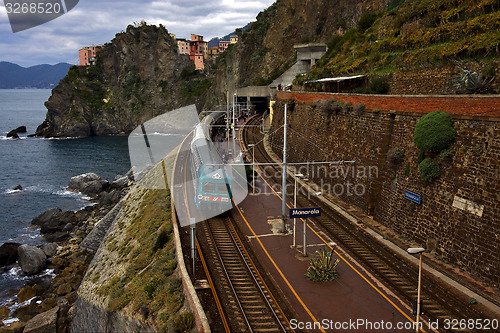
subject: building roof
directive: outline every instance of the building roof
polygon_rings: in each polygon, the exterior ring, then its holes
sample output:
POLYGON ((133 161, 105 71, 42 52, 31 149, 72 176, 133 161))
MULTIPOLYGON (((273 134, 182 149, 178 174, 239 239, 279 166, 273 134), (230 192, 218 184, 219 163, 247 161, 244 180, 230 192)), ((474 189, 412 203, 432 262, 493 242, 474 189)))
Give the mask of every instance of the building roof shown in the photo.
POLYGON ((305 84, 322 83, 334 82, 338 82, 355 79, 366 77, 366 75, 358 75, 354 76, 339 77, 329 78, 324 78, 316 80, 308 81, 305 82, 305 84))

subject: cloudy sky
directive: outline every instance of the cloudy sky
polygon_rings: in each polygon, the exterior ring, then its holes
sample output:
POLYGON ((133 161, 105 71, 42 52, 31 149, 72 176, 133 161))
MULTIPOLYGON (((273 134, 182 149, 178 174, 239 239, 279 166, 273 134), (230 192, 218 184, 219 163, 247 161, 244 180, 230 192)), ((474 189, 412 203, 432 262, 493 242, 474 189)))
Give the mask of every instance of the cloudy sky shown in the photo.
MULTIPOLYGON (((74 64, 78 63, 78 50, 84 46, 109 42, 116 33, 126 30, 127 25, 144 20, 149 24, 163 24, 169 32, 176 34, 178 38, 190 38, 191 33, 203 35, 207 41, 214 37, 222 37, 254 20, 259 12, 271 5, 275 0, 147 0, 143 1, 121 0, 80 0, 74 8, 65 14, 51 21, 24 31, 13 33, 9 21, 6 8, 4 2, 0 3, 0 61, 9 61, 25 67, 44 63, 51 64, 66 62, 74 64)), ((27 0, 27 2, 41 2, 42 0, 27 0)))

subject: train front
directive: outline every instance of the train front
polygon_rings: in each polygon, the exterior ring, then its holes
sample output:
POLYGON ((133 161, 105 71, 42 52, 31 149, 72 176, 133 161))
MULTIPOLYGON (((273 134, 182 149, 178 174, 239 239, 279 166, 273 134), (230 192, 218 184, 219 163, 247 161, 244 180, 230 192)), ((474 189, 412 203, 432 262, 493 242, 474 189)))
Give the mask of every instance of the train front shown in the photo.
POLYGON ((205 166, 203 172, 199 175, 197 196, 196 201, 196 205, 199 210, 210 212, 211 214, 218 212, 222 213, 232 208, 231 197, 231 186, 232 178, 224 168, 223 166, 219 168, 212 166, 205 166))

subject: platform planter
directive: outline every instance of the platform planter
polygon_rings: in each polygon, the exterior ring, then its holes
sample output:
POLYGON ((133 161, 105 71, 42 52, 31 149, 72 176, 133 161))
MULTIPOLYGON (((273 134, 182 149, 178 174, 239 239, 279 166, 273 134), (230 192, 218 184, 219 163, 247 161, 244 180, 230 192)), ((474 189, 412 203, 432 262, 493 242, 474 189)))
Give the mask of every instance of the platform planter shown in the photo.
POLYGON ((320 251, 316 251, 317 257, 310 260, 310 265, 305 275, 311 280, 317 282, 322 282, 335 280, 338 276, 338 271, 337 273, 336 267, 339 263, 339 259, 333 259, 333 255, 334 253, 333 249, 329 252, 325 247, 320 251))

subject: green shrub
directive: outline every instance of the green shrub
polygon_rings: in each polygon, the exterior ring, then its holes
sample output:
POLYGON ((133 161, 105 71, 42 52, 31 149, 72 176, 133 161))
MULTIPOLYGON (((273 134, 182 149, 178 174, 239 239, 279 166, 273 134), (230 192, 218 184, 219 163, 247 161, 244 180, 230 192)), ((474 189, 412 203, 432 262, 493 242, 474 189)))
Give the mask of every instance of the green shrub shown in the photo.
POLYGON ((389 91, 389 83, 388 83, 386 78, 384 77, 377 77, 379 78, 374 78, 370 80, 369 87, 369 92, 373 94, 387 94, 389 91))
POLYGON ((334 251, 328 251, 324 247, 321 252, 316 250, 316 252, 319 256, 319 258, 313 259, 310 260, 310 265, 305 275, 312 281, 321 282, 334 280, 338 277, 338 273, 335 267, 339 264, 339 259, 334 259, 332 258, 334 251))
POLYGON ((427 152, 438 152, 449 147, 455 137, 456 133, 455 129, 452 127, 453 121, 449 114, 441 111, 434 111, 422 117, 416 124, 414 134, 414 144, 420 149, 427 152))
POLYGON ((404 168, 404 174, 407 178, 410 174, 410 165, 411 164, 407 163, 404 168))
POLYGON ((163 248, 168 241, 169 239, 169 235, 167 231, 166 230, 162 230, 159 234, 155 243, 152 249, 153 252, 155 252, 158 250, 163 248))
POLYGON ((191 330, 194 325, 195 321, 194 314, 191 312, 186 312, 188 313, 181 314, 175 317, 174 324, 174 331, 179 333, 183 332, 187 332, 191 330))
POLYGON ((429 182, 438 177, 440 176, 441 170, 438 162, 431 158, 425 158, 418 166, 421 175, 421 179, 424 181, 429 182))
POLYGON ((360 31, 364 31, 371 27, 376 20, 377 18, 377 14, 370 12, 365 12, 361 17, 359 21, 358 22, 358 28, 360 31))
POLYGON ((388 5, 388 11, 391 11, 396 9, 402 5, 405 1, 406 0, 392 0, 388 5))
POLYGON ((403 150, 399 148, 395 148, 390 151, 389 158, 392 164, 398 166, 401 164, 404 158, 405 154, 404 150, 403 150))
POLYGON ((440 158, 442 159, 451 158, 453 156, 453 152, 451 150, 447 149, 446 149, 442 151, 441 151, 439 155, 440 158))

